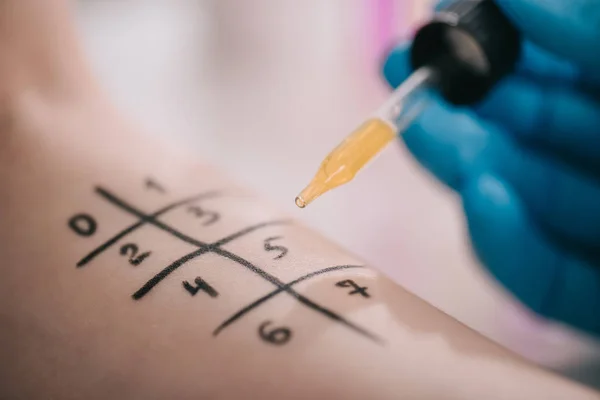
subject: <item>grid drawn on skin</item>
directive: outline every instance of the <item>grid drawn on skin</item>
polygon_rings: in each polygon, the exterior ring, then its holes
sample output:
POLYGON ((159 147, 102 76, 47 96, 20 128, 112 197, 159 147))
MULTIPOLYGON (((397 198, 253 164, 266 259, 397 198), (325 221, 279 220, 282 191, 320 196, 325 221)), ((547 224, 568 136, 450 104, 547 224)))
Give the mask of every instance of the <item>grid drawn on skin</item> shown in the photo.
MULTIPOLYGON (((223 322, 213 331, 213 335, 216 336, 222 331, 229 326, 240 319, 255 308, 286 290, 284 288, 280 287, 250 303, 239 310, 223 322)), ((290 287, 317 276, 331 272, 348 269, 353 269, 364 268, 363 266, 355 265, 341 265, 339 266, 329 267, 306 274, 284 285, 290 287)))
MULTIPOLYGON (((82 258, 77 264, 77 267, 83 267, 110 247, 121 239, 132 233, 139 228, 148 223, 148 221, 144 218, 140 218, 140 220, 126 228, 102 244, 82 258)), ((150 218, 157 218, 162 215, 181 206, 187 205, 203 199, 217 197, 221 195, 221 192, 215 191, 211 191, 192 196, 179 201, 174 202, 164 207, 149 215, 150 218)), ((102 195, 106 191, 97 187, 96 192, 102 195)), ((141 216, 135 215, 139 218, 141 216)))
MULTIPOLYGON (((382 342, 379 338, 365 329, 347 320, 340 315, 316 303, 291 288, 297 281, 307 279, 317 274, 312 273, 286 284, 273 275, 265 271, 238 255, 221 248, 225 244, 242 237, 247 234, 263 227, 279 224, 286 224, 291 222, 286 220, 278 220, 256 224, 211 243, 206 243, 184 234, 155 218, 179 206, 193 202, 203 195, 199 195, 173 203, 151 214, 144 213, 117 197, 102 187, 96 187, 95 192, 103 198, 124 211, 137 217, 139 221, 119 233, 91 253, 97 252, 94 257, 113 244, 144 224, 149 224, 187 243, 196 246, 197 250, 185 255, 164 268, 131 296, 138 301, 175 270, 193 259, 208 253, 214 253, 237 263, 245 267, 277 287, 276 291, 266 295, 271 298, 274 293, 285 292, 294 298, 299 302, 324 316, 341 324, 363 336, 377 342, 382 342), (105 248, 101 248, 108 244, 105 248)), ((218 192, 208 192, 214 195, 218 195, 218 192)))

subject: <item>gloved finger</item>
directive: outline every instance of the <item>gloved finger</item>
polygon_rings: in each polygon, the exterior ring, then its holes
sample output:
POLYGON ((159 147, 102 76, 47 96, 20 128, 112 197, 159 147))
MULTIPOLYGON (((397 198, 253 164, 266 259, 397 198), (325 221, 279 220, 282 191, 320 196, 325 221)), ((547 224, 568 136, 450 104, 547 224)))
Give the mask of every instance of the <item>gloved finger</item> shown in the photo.
MULTIPOLYGON (((531 77, 541 79, 577 83, 580 79, 580 69, 574 64, 553 54, 526 40, 523 43, 523 48, 520 59, 517 65, 517 73, 531 77)), ((384 57, 384 61, 382 70, 385 78, 392 87, 398 86, 413 71, 410 65, 410 53, 412 41, 405 41, 390 50, 384 57)), ((445 5, 444 0, 437 5, 445 5)))
MULTIPOLYGON (((470 113, 452 107, 444 103, 435 94, 431 94, 430 103, 405 131, 400 133, 405 144, 419 162, 445 184, 455 189, 459 186, 466 167, 471 160, 475 158, 481 149, 486 147, 487 134, 476 121, 476 117, 470 113)), ((397 48, 391 52, 383 68, 383 73, 390 85, 394 87, 401 83, 410 73, 407 50, 408 44, 397 48)))
MULTIPOLYGON (((522 55, 517 67, 517 73, 535 78, 557 81, 568 83, 577 83, 579 79, 579 69, 573 64, 567 61, 560 59, 535 45, 529 42, 524 42, 522 55)), ((396 87, 406 79, 413 71, 410 61, 411 42, 405 42, 393 48, 385 57, 382 70, 385 79, 391 87, 396 87)))
POLYGON ((466 112, 450 107, 432 95, 432 101, 417 118, 401 135, 402 140, 417 160, 440 180, 453 189, 459 188, 464 176, 473 163, 480 158, 480 153, 489 146, 489 135, 476 120, 475 116, 466 112))
POLYGON ((552 233, 558 242, 567 247, 576 242, 581 252, 600 247, 600 202, 600 185, 594 180, 576 172, 550 158, 546 159, 518 145, 500 128, 461 111, 447 107, 441 102, 431 104, 401 137, 416 159, 439 179, 454 189, 459 189, 465 177, 475 170, 483 167, 494 170, 514 186, 538 223, 546 230, 552 233))
POLYGON ((584 253, 590 253, 600 248, 600 182, 566 165, 555 158, 544 156, 530 149, 509 141, 502 146, 497 144, 492 151, 487 151, 485 155, 487 164, 499 176, 511 184, 536 223, 563 247, 576 249, 584 253))
POLYGON ((383 65, 382 72, 383 76, 389 85, 393 88, 395 88, 399 85, 413 72, 410 63, 410 42, 405 42, 392 49, 386 57, 383 65))
MULTIPOLYGON (((578 67, 571 62, 557 56, 549 51, 544 49, 528 40, 523 40, 523 49, 518 67, 516 72, 548 79, 569 81, 574 82, 579 79, 580 72, 578 67)), ((438 12, 456 0, 438 0, 435 5, 434 10, 438 12)), ((502 0, 498 0, 498 3, 502 3, 502 0)))
POLYGON ((456 0, 437 0, 437 1, 434 7, 434 11, 439 11, 445 8, 450 4, 456 0))
MULTIPOLYGON (((408 129, 403 137, 407 145, 417 159, 439 178, 456 189, 462 188, 466 179, 476 170, 493 167, 493 160, 512 153, 511 144, 506 135, 485 125, 469 114, 446 108, 442 103, 437 103, 426 109, 420 120, 408 129)), ((499 249, 498 257, 494 263, 496 275, 502 280, 514 279, 507 286, 518 294, 528 304, 544 314, 587 329, 598 329, 593 318, 597 311, 589 313, 582 307, 572 310, 568 307, 571 300, 575 307, 586 299, 581 290, 595 294, 600 292, 597 287, 587 288, 595 281, 584 273, 593 269, 578 268, 578 265, 589 265, 571 256, 567 257, 570 261, 564 264, 575 264, 575 268, 565 272, 566 279, 555 289, 549 289, 556 282, 550 279, 545 286, 544 280, 547 275, 546 267, 552 268, 553 255, 562 254, 557 246, 555 250, 548 241, 544 241, 545 251, 535 250, 526 240, 509 228, 502 244, 496 247, 502 240, 492 234, 485 251, 492 252, 499 249), (506 274, 501 271, 504 265, 521 267, 506 274), (584 279, 584 285, 577 286, 578 279, 584 279), (512 254, 517 261, 509 258, 512 254), (517 248, 522 243, 524 248, 517 248), (519 273, 527 275, 523 278, 519 273)), ((503 224, 510 220, 500 213, 498 221, 485 221, 472 230, 475 239, 480 240, 503 224)), ((469 201, 468 190, 461 190, 464 197, 469 201)), ((527 229, 535 230, 532 223, 527 229)), ((483 261, 487 263, 490 257, 486 257, 483 261)), ((536 240, 542 240, 536 235, 536 240)))
POLYGON ((526 305, 535 312, 547 318, 558 320, 595 334, 600 333, 600 269, 574 256, 563 251, 549 243, 530 221, 526 209, 516 193, 505 181, 490 173, 482 173, 467 181, 461 192, 471 238, 475 252, 494 277, 526 305))
POLYGON ((527 38, 541 47, 560 56, 573 61, 585 70, 589 80, 597 83, 600 82, 600 52, 596 51, 598 40, 600 36, 600 3, 596 0, 495 0, 498 5, 523 33, 527 38))
POLYGON ((461 109, 453 107, 444 102, 435 95, 431 95, 430 103, 408 128, 401 134, 401 138, 414 157, 441 181, 453 189, 459 189, 465 176, 470 174, 472 170, 484 166, 492 167, 493 163, 510 154, 514 146, 510 142, 509 135, 495 125, 486 123, 468 109, 461 109))
POLYGON ((566 160, 575 160, 583 167, 592 168, 600 173, 600 116, 600 103, 591 97, 567 87, 560 85, 553 86, 545 85, 517 76, 511 76, 498 84, 483 101, 474 108, 479 115, 502 126, 519 141, 534 145, 564 156, 566 160))
MULTIPOLYGON (((537 81, 546 81, 550 80, 555 83, 559 82, 567 86, 573 84, 573 87, 579 83, 579 69, 571 63, 560 59, 529 42, 525 42, 521 59, 517 66, 517 74, 520 75, 530 77, 537 81)), ((410 62, 410 42, 405 42, 392 49, 385 57, 382 69, 383 76, 389 85, 394 88, 401 84, 413 71, 410 62)))
POLYGON ((521 55, 516 67, 517 74, 541 81, 548 81, 559 82, 565 84, 578 84, 581 79, 581 73, 580 68, 573 63, 559 57, 543 49, 527 40, 524 40, 521 55))

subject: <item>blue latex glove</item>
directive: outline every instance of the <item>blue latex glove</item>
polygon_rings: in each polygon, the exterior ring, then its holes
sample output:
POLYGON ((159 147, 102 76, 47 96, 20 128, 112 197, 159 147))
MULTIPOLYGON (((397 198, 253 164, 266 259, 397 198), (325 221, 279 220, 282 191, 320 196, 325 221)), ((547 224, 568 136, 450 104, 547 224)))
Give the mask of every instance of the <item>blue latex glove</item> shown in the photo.
MULTIPOLYGON (((495 0, 527 38, 521 64, 515 73, 500 82, 483 103, 468 109, 451 107, 435 96, 432 103, 404 134, 403 139, 414 156, 437 177, 461 195, 473 246, 480 260, 499 281, 535 312, 600 335, 600 0, 495 0)), ((384 76, 394 88, 409 75, 408 44, 391 51, 384 66, 384 76)))

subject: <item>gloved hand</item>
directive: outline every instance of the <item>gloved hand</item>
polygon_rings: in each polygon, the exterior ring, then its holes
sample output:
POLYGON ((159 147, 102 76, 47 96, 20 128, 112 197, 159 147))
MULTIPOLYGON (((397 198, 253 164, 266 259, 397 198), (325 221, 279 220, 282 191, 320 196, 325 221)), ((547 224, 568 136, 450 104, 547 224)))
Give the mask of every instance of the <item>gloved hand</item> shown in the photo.
MULTIPOLYGON (((454 109, 435 96, 432 102, 401 138, 416 158, 438 178, 457 191, 461 196, 473 246, 480 260, 498 280, 532 310, 548 318, 558 320, 595 334, 600 334, 600 0, 495 0, 525 35, 526 41, 522 60, 516 72, 500 82, 483 102, 471 108, 454 109)), ((390 52, 383 69, 384 75, 394 88, 409 75, 408 44, 390 52)))

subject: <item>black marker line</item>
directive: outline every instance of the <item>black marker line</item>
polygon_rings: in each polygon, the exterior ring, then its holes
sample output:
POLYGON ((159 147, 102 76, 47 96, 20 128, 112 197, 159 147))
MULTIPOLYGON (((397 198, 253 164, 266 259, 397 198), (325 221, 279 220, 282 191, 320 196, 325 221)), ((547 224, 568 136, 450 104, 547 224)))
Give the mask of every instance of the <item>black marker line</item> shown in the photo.
POLYGON ((220 246, 253 231, 270 225, 283 224, 291 222, 286 220, 276 220, 258 224, 247 228, 243 230, 218 241, 213 244, 209 244, 198 240, 183 233, 160 221, 155 219, 152 215, 147 215, 113 195, 107 191, 101 188, 96 188, 98 193, 110 202, 128 212, 139 217, 141 219, 167 232, 183 241, 201 248, 208 246, 213 247, 218 244, 220 246))
MULTIPOLYGON (((139 290, 134 293, 133 298, 139 300, 170 274, 188 261, 203 254, 210 252, 214 252, 218 254, 231 259, 239 263, 241 261, 251 265, 250 269, 277 286, 284 285, 284 283, 260 269, 254 266, 242 258, 217 247, 217 243, 224 243, 241 237, 245 234, 266 226, 284 223, 284 221, 276 220, 255 225, 245 229, 224 239, 219 240, 213 244, 205 244, 201 242, 192 243, 199 247, 199 250, 190 253, 177 260, 162 270, 147 282, 139 290), (234 257, 238 257, 238 259, 231 258, 230 255, 234 257)), ((167 232, 176 231, 173 228, 167 232)))
MULTIPOLYGON (((170 233, 181 240, 197 246, 200 249, 181 258, 163 270, 149 281, 136 293, 141 292, 140 298, 155 286, 173 271, 188 261, 207 252, 213 252, 230 259, 246 267, 280 288, 286 286, 279 279, 254 265, 241 257, 215 246, 201 242, 182 233, 165 224, 164 224, 134 208, 102 188, 97 188, 96 191, 112 203, 148 222, 161 229, 170 233), (146 291, 142 291, 148 285, 150 286, 146 291)), ((301 295, 290 288, 283 288, 286 292, 308 307, 320 313, 377 342, 381 342, 379 338, 362 328, 354 324, 332 311, 315 303, 309 299, 301 295)), ((238 234, 234 239, 243 236, 238 234)), ((261 226, 267 226, 262 223, 261 226)))
POLYGON ((188 254, 182 257, 175 261, 167 267, 162 270, 152 278, 148 281, 139 289, 131 296, 136 300, 139 300, 151 290, 159 283, 171 273, 181 266, 195 258, 207 253, 211 251, 209 247, 204 247, 188 254))
POLYGON ((273 221, 267 222, 251 226, 231 235, 219 240, 210 245, 214 247, 219 247, 241 237, 247 234, 266 226, 291 223, 291 220, 277 220, 273 221))
POLYGON ((222 249, 218 247, 211 247, 211 251, 215 253, 231 260, 243 266, 262 277, 264 279, 275 285, 280 288, 284 287, 286 285, 276 277, 261 269, 256 266, 247 260, 237 255, 226 250, 222 249))
MULTIPOLYGON (((131 233, 148 222, 148 219, 153 219, 173 209, 201 199, 215 197, 221 195, 221 193, 216 191, 212 191, 196 195, 170 204, 160 209, 125 229, 114 236, 84 257, 77 263, 77 267, 83 267, 93 259, 114 244, 127 235, 131 233)), ((124 203, 103 189, 97 187, 96 191, 108 200, 112 202, 113 199, 118 201, 119 206, 124 203)), ((139 217, 138 213, 134 214, 139 217)))
POLYGON ((378 342, 382 342, 379 338, 366 330, 345 319, 338 314, 326 308, 321 306, 282 283, 279 279, 265 271, 255 266, 251 263, 241 257, 220 248, 213 248, 212 252, 228 258, 246 267, 259 275, 294 297, 303 304, 312 309, 319 312, 328 317, 344 325, 369 338, 378 342))
POLYGON ((183 241, 198 247, 203 247, 207 246, 207 243, 202 242, 182 233, 146 214, 123 201, 102 188, 97 188, 96 191, 103 197, 110 202, 124 210, 136 216, 142 220, 155 226, 169 233, 183 241))
POLYGON ((152 218, 147 218, 147 222, 164 231, 187 243, 201 248, 206 247, 215 248, 223 244, 230 242, 235 239, 242 237, 246 234, 266 226, 289 223, 289 221, 277 220, 261 223, 250 227, 228 237, 220 240, 214 243, 208 243, 200 241, 179 231, 164 223, 152 218))
POLYGON ((340 315, 312 301, 306 297, 299 294, 291 289, 286 290, 287 293, 297 298, 297 300, 304 304, 315 311, 317 311, 335 321, 342 324, 360 334, 378 343, 383 344, 383 340, 377 336, 365 329, 347 320, 340 315))
POLYGON ((101 187, 96 187, 95 191, 101 196, 110 202, 116 205, 141 219, 146 219, 148 216, 144 213, 133 207, 101 187))
POLYGON ((339 270, 355 268, 364 268, 363 266, 347 265, 331 267, 312 272, 286 284, 283 286, 278 288, 248 305, 237 312, 218 326, 213 333, 215 337, 224 329, 233 323, 237 321, 246 314, 261 304, 299 283, 303 281, 319 275, 339 270))
POLYGON ((75 265, 78 267, 83 267, 97 256, 107 249, 122 238, 128 234, 134 231, 141 226, 145 224, 146 221, 139 221, 119 233, 104 243, 84 257, 75 265))

